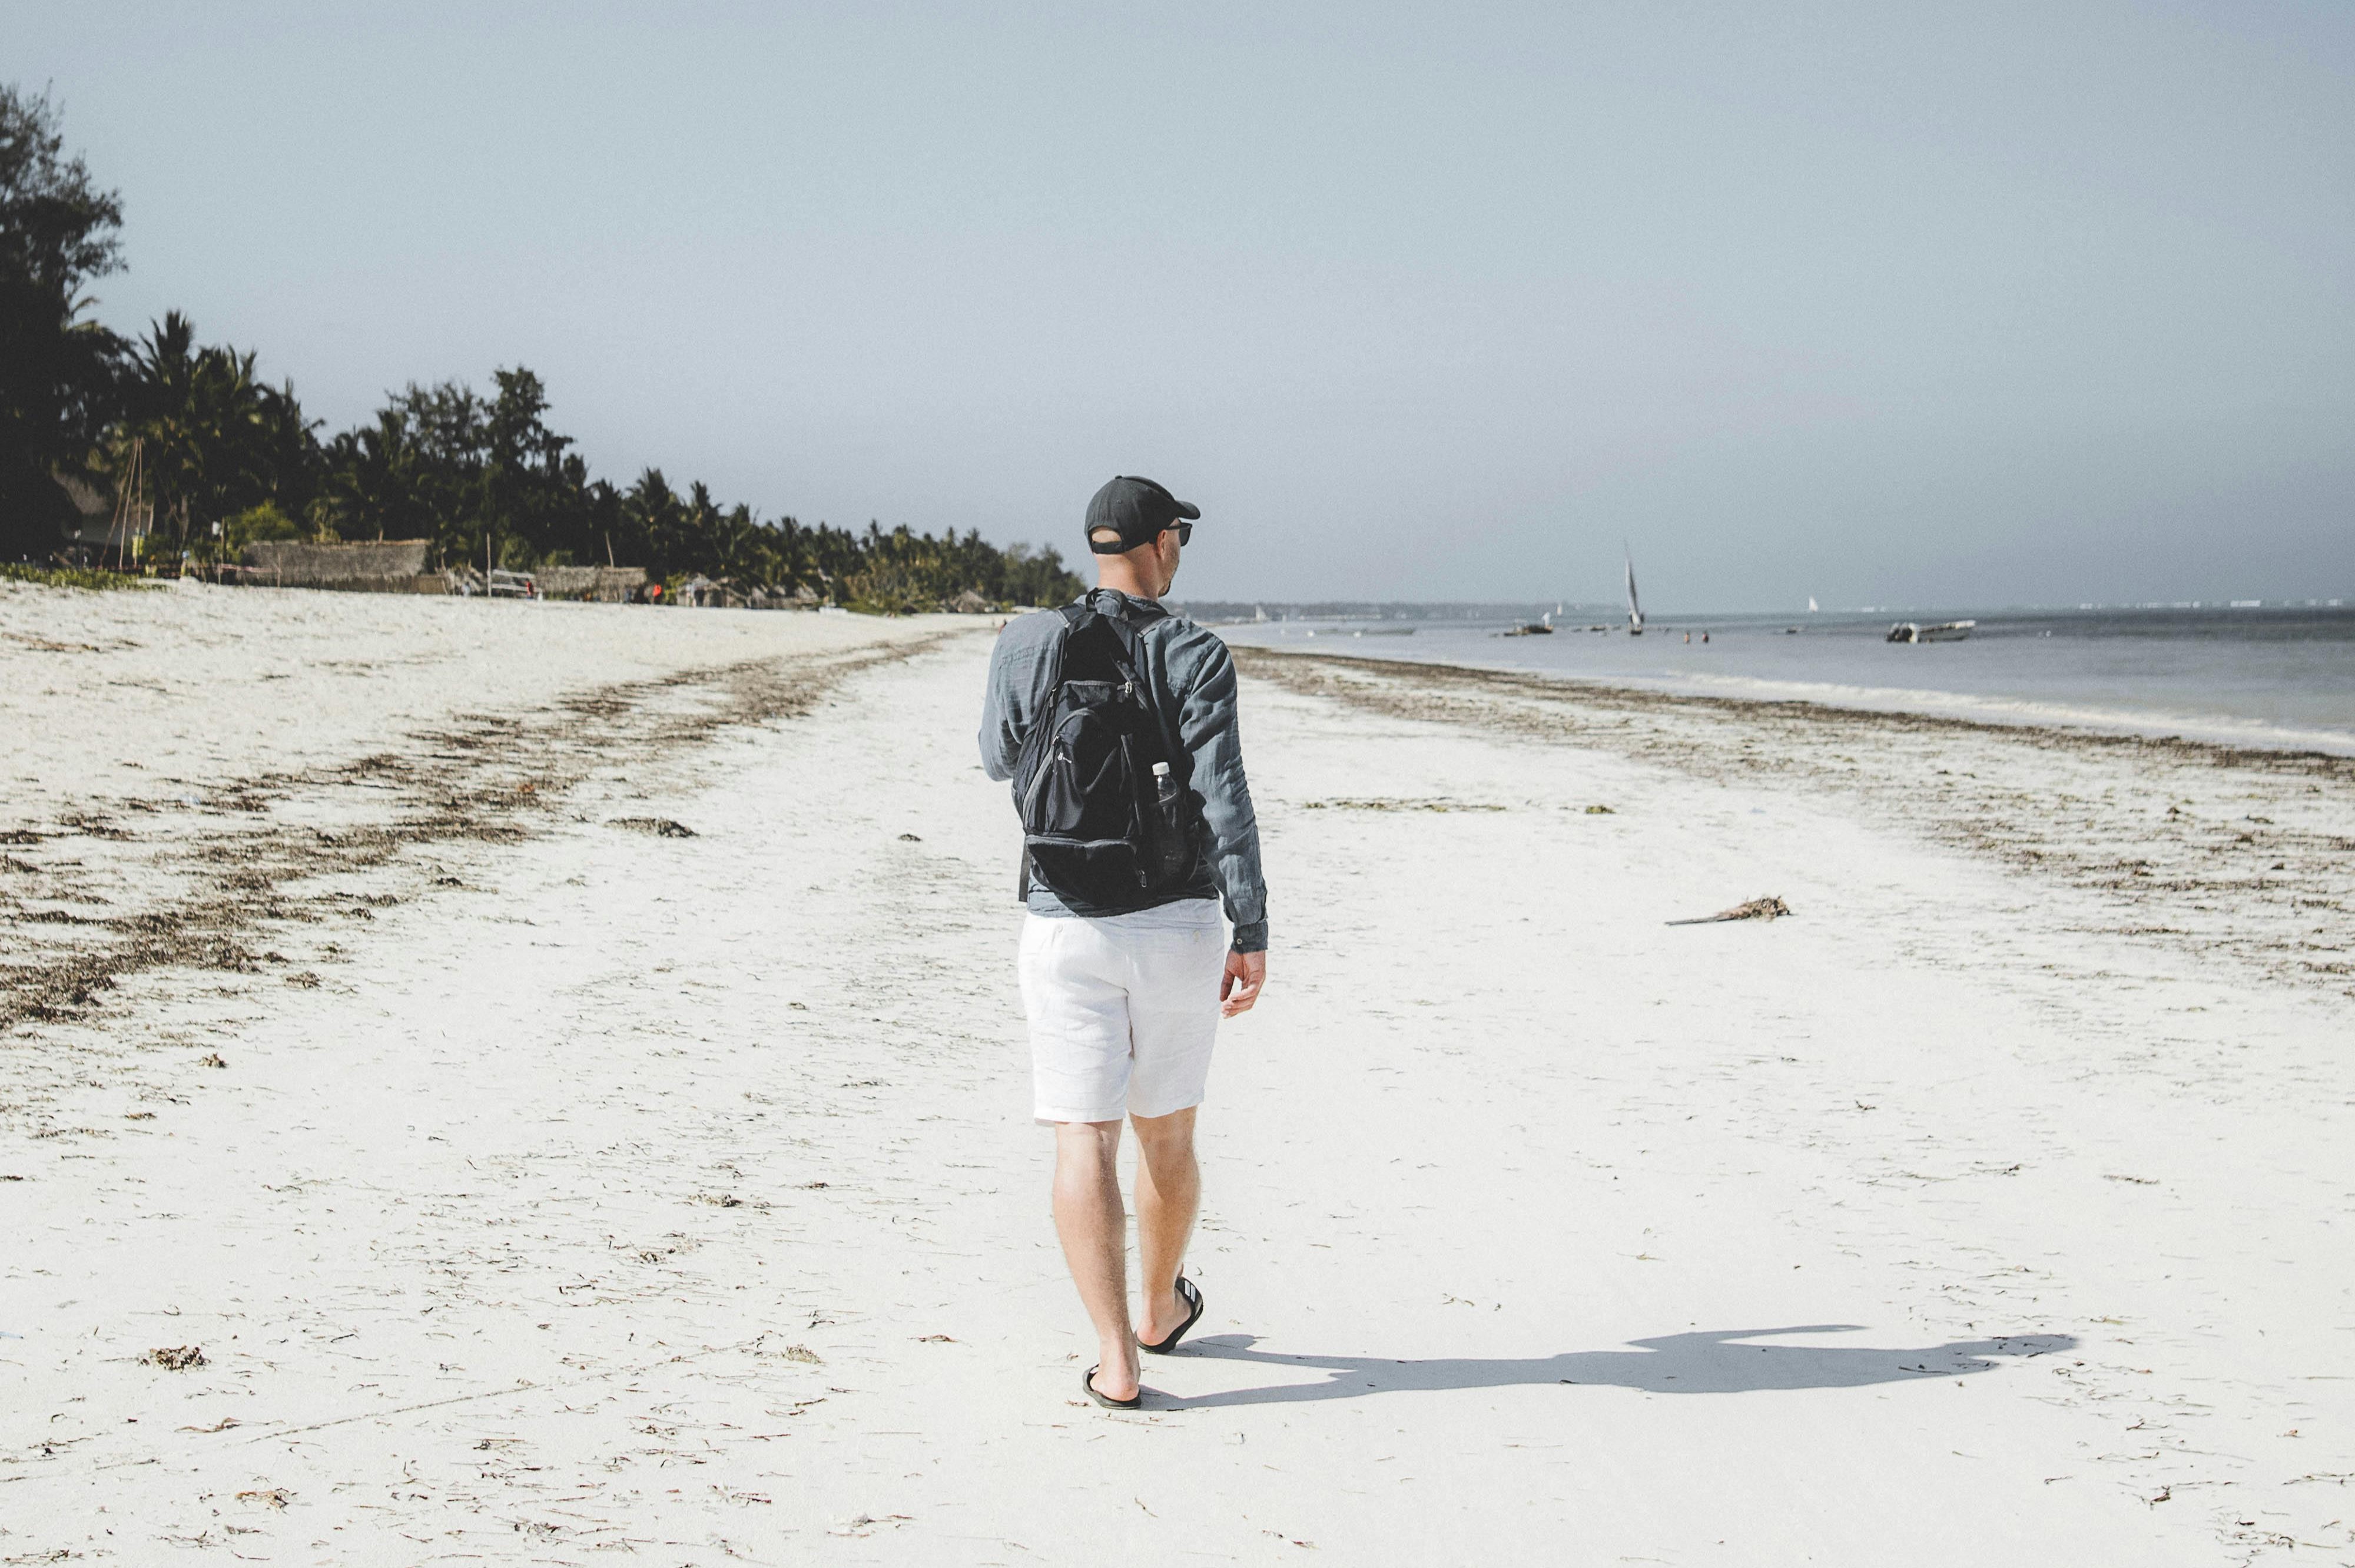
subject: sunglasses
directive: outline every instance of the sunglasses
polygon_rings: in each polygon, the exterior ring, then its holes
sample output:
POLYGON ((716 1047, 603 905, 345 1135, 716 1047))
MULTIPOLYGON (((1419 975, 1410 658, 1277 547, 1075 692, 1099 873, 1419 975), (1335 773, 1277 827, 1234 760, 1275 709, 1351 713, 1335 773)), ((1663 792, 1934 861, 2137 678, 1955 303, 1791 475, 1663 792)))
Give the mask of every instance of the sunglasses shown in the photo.
POLYGON ((1168 526, 1178 533, 1181 548, 1189 545, 1193 524, 1192 520, 1180 520, 1168 526))

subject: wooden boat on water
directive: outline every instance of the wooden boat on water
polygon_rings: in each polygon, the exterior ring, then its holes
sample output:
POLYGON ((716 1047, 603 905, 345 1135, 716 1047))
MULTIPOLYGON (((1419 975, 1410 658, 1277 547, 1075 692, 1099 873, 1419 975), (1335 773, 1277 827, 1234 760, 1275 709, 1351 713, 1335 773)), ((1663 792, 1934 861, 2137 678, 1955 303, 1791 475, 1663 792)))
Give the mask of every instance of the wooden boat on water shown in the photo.
POLYGON ((1911 622, 1892 624, 1884 640, 1893 644, 1916 644, 1966 640, 1976 626, 1976 620, 1963 620, 1929 625, 1911 622))

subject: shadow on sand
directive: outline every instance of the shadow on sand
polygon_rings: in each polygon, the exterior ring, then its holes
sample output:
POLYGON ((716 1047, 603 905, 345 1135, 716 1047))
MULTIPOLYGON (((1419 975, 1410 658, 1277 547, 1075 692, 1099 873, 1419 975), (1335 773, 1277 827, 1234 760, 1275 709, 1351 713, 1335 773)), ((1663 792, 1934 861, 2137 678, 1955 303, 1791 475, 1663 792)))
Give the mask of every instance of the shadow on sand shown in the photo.
POLYGON ((1997 1358, 2028 1359, 2073 1349, 2078 1341, 2069 1335, 2011 1336, 1908 1349, 1743 1343, 1757 1339, 1862 1331, 1856 1325, 1814 1325, 1772 1328, 1690 1332, 1630 1341, 1631 1349, 1571 1351, 1542 1359, 1440 1359, 1408 1360, 1365 1357, 1258 1352, 1255 1336, 1223 1335, 1188 1342, 1182 1353, 1198 1360, 1218 1360, 1327 1372, 1323 1381, 1280 1383, 1188 1398, 1161 1395, 1177 1408, 1192 1409, 1347 1399, 1399 1391, 1476 1389, 1554 1384, 1616 1386, 1662 1393, 1731 1393, 1778 1390, 1838 1389, 1985 1372, 2005 1363, 1997 1358))

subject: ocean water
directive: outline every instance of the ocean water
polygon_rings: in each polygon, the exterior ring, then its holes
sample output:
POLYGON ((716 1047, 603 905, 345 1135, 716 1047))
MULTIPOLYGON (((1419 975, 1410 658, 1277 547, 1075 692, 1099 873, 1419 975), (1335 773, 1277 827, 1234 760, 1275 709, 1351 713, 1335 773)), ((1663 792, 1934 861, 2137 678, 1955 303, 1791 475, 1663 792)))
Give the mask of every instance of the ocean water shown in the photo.
POLYGON ((1220 625, 1220 634, 1235 643, 1541 673, 1570 678, 1732 698, 1789 699, 1985 720, 2177 736, 2232 744, 2355 755, 2355 608, 2271 608, 1940 612, 1933 614, 1662 615, 1636 638, 1618 621, 1605 633, 1578 629, 1605 617, 1572 609, 1551 636, 1503 637, 1508 622, 1366 616, 1220 625), (1890 645, 1884 635, 1896 618, 1923 622, 1976 619, 1973 635, 1962 643, 1890 645))

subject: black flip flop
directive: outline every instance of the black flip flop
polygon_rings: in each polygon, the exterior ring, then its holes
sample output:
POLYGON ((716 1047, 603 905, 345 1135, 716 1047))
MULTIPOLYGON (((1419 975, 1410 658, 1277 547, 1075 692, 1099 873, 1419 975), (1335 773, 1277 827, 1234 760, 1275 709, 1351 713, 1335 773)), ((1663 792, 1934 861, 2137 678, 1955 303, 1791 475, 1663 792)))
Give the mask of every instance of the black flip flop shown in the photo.
POLYGON ((1116 1410, 1132 1410, 1140 1408, 1142 1391, 1125 1400, 1116 1400, 1103 1394, 1094 1386, 1093 1378, 1101 1364, 1089 1368, 1083 1375, 1082 1383, 1085 1393, 1100 1407, 1116 1410))
POLYGON ((1185 1336, 1198 1322, 1204 1311, 1204 1301, 1198 1288, 1187 1276, 1179 1275, 1175 1282, 1176 1293, 1191 1307, 1189 1314, 1181 1325, 1159 1343, 1140 1343, 1140 1349, 1148 1353, 1165 1355, 1172 1353, 1185 1336))

